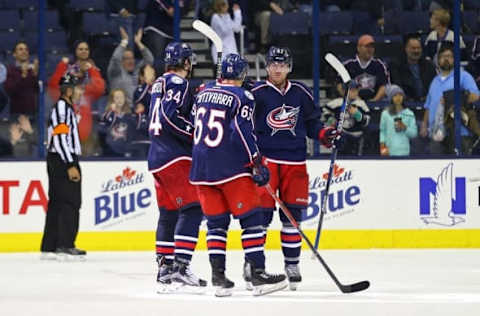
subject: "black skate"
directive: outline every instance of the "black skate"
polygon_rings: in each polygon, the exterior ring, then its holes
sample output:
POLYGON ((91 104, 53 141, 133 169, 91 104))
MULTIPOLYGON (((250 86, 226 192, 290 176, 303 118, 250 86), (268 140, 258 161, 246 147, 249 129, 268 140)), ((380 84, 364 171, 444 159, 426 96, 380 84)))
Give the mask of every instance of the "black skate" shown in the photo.
POLYGON ((288 278, 289 286, 290 290, 294 291, 296 290, 298 285, 302 280, 302 278, 299 269, 298 264, 288 264, 286 265, 285 266, 285 271, 288 278))
POLYGON ((245 282, 246 288, 246 290, 251 291, 253 291, 253 287, 251 279, 251 270, 250 265, 248 261, 246 261, 244 262, 243 271, 243 278, 245 282))
POLYGON ((265 271, 265 269, 257 269, 252 262, 249 262, 251 269, 251 279, 253 287, 253 296, 259 296, 264 295, 285 289, 288 285, 285 274, 270 274, 265 271))
POLYGON ((175 289, 172 283, 173 264, 165 264, 165 256, 158 256, 157 259, 158 266, 157 281, 157 293, 162 294, 171 293, 175 291, 175 289))
POLYGON ((86 259, 86 251, 76 248, 69 248, 59 247, 61 248, 57 248, 55 252, 57 256, 57 260, 62 261, 85 261, 86 259))
POLYGON ((184 288, 188 290, 192 290, 194 293, 203 292, 207 285, 206 281, 197 277, 191 270, 190 267, 189 262, 181 262, 176 260, 173 267, 172 281, 178 283, 179 286, 184 288))
POLYGON ((214 259, 215 260, 211 260, 212 270, 212 284, 216 289, 215 296, 222 297, 231 296, 233 291, 234 283, 225 276, 225 270, 223 266, 219 261, 214 259))

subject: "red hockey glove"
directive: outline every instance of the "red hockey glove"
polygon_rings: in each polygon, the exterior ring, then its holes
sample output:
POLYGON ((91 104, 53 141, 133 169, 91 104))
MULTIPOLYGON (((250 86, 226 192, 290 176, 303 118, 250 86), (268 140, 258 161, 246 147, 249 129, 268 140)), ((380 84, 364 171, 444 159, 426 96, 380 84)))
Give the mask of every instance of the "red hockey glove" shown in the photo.
POLYGON ((319 133, 319 139, 322 145, 323 145, 328 148, 334 147, 335 148, 340 146, 341 145, 342 137, 340 132, 335 129, 331 127, 326 127, 322 129, 321 129, 319 133))

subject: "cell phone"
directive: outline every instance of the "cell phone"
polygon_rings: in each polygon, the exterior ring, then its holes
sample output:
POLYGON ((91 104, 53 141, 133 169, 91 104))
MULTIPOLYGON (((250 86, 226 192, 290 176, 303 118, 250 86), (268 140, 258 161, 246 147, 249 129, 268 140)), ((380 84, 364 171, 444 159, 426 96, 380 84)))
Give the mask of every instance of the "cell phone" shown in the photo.
POLYGON ((402 118, 401 117, 398 117, 394 118, 394 121, 397 122, 401 122, 402 120, 402 118))

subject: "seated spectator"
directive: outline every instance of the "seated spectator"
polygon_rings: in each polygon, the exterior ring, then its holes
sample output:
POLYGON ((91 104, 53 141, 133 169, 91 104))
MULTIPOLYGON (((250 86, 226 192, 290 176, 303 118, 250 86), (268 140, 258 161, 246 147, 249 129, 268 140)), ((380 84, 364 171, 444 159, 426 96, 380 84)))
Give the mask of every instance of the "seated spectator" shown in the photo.
MULTIPOLYGON (((424 106, 425 110, 424 116, 420 131, 420 135, 429 153, 438 154, 445 154, 447 151, 444 141, 447 133, 445 126, 445 101, 443 93, 454 88, 454 76, 453 72, 454 64, 453 46, 449 43, 444 43, 441 48, 438 54, 438 65, 440 69, 440 73, 435 77, 430 86, 426 101, 424 106)), ((470 104, 479 100, 479 90, 473 78, 467 71, 460 70, 460 89, 468 91, 468 95, 465 103, 470 104)), ((461 136, 471 136, 471 133, 462 125, 461 130, 461 136)))
POLYGON ((115 50, 109 62, 107 73, 110 86, 111 89, 123 89, 126 93, 128 103, 131 104, 138 79, 138 74, 141 67, 145 64, 149 64, 153 65, 154 59, 152 54, 148 48, 147 49, 142 42, 143 29, 139 29, 136 34, 134 40, 143 57, 140 63, 136 63, 134 53, 132 49, 127 48, 129 39, 128 35, 123 28, 120 28, 120 32, 122 37, 122 40, 115 50))
POLYGON ((0 116, 6 108, 8 104, 8 97, 5 91, 4 92, 3 83, 5 82, 7 74, 7 70, 3 63, 0 62, 0 116))
POLYGON ((476 36, 472 50, 471 61, 469 65, 469 68, 473 77, 474 77, 477 84, 477 87, 480 83, 480 36, 476 36))
MULTIPOLYGON (((450 14, 447 10, 443 9, 438 9, 433 11, 430 20, 430 27, 432 30, 427 37, 424 44, 425 48, 425 53, 426 57, 431 59, 434 63, 434 64, 438 66, 437 59, 437 55, 441 46, 445 42, 454 42, 454 32, 448 28, 450 23, 450 14)), ((460 47, 463 51, 466 47, 462 37, 460 35, 460 47)))
MULTIPOLYGON (((477 112, 471 103, 468 104, 469 92, 464 90, 462 94, 461 108, 460 109, 462 130, 465 129, 470 133, 462 133, 461 139, 462 153, 464 154, 471 155, 474 148, 474 142, 480 138, 480 125, 477 116, 477 112)), ((443 93, 443 97, 446 109, 445 116, 445 122, 446 134, 445 143, 447 148, 447 152, 453 154, 455 153, 455 129, 454 96, 454 90, 448 90, 443 93)))
MULTIPOLYGON (((384 62, 377 58, 374 58, 375 50, 375 39, 370 35, 362 35, 359 39, 357 45, 357 54, 354 59, 350 59, 344 62, 345 66, 359 90, 359 96, 362 100, 375 102, 382 100, 385 96, 385 88, 389 81, 389 73, 387 67, 384 62)), ((340 82, 337 86, 337 90, 341 96, 344 94, 343 86, 340 82)))
POLYGON ((135 118, 131 115, 131 108, 126 97, 125 91, 121 89, 112 89, 109 96, 109 101, 105 113, 101 119, 99 126, 100 128, 100 135, 103 151, 103 156, 112 157, 130 157, 129 146, 132 136, 136 127, 136 123, 135 118))
POLYGON ((97 154, 98 145, 96 136, 92 131, 93 124, 92 113, 92 104, 102 96, 105 90, 105 83, 100 71, 95 65, 94 61, 90 57, 90 51, 88 43, 84 41, 77 41, 74 45, 75 60, 70 64, 69 57, 63 57, 61 61, 57 64, 56 70, 49 80, 48 90, 50 97, 54 100, 58 99, 60 92, 59 82, 61 77, 67 72, 69 72, 78 78, 80 85, 79 89, 83 88, 84 92, 78 104, 74 104, 76 114, 79 119, 78 125, 79 131, 79 135, 82 146, 82 152, 83 156, 88 156, 97 154))
MULTIPOLYGON (((135 31, 135 22, 137 11, 137 4, 138 0, 106 0, 106 7, 110 18, 113 22, 116 27, 115 29, 118 30, 120 26, 125 30, 129 37, 132 38, 135 31)), ((120 34, 117 34, 120 41, 120 34)))
POLYGON ((290 1, 286 0, 276 0, 272 1, 268 0, 257 0, 253 2, 253 7, 255 14, 255 23, 260 29, 260 53, 266 53, 270 41, 269 36, 270 17, 273 12, 279 15, 283 15, 285 11, 293 10, 295 8, 290 1))
POLYGON ((394 59, 390 65, 391 82, 400 85, 404 89, 407 100, 420 101, 424 101, 426 97, 430 84, 436 75, 436 70, 433 63, 422 56, 422 47, 420 39, 415 36, 411 36, 406 39, 404 53, 398 58, 394 59))
POLYGON ((0 125, 0 135, 4 136, 0 142, 2 148, 0 150, 0 156, 7 157, 23 158, 32 157, 36 143, 37 143, 36 133, 29 119, 26 115, 21 114, 9 121, 2 122, 0 125))
MULTIPOLYGON (((234 32, 240 32, 242 25, 242 13, 238 4, 233 4, 233 12, 234 18, 233 21, 228 11, 229 9, 229 5, 227 0, 214 0, 214 13, 211 19, 211 28, 219 35, 222 40, 223 54, 224 57, 231 53, 238 53, 234 32)), ((217 64, 217 51, 215 45, 211 45, 211 51, 213 63, 217 64)))
POLYGON ((10 100, 10 114, 23 114, 33 118, 35 117, 37 111, 38 85, 38 61, 36 58, 32 63, 30 60, 29 49, 27 43, 20 41, 16 43, 13 52, 13 56, 15 59, 15 63, 8 66, 7 71, 7 77, 4 83, 4 88, 10 100))
MULTIPOLYGON (((354 88, 351 88, 348 96, 349 104, 345 115, 343 127, 343 135, 344 145, 339 150, 340 154, 361 156, 363 154, 364 138, 365 137, 364 132, 370 122, 370 111, 365 102, 358 97, 358 89, 354 88)), ((343 97, 329 101, 323 109, 322 120, 329 126, 336 128, 338 119, 339 119, 341 106, 343 102, 343 97)))
POLYGON ((140 68, 139 72, 138 85, 135 91, 134 96, 134 107, 133 112, 138 113, 148 113, 149 111, 151 95, 151 91, 152 85, 156 78, 156 73, 154 68, 150 64, 145 64, 140 68))
POLYGON ((410 155, 410 139, 417 137, 418 131, 414 113, 409 109, 404 107, 403 103, 405 98, 405 93, 398 85, 393 85, 388 87, 388 98, 391 103, 389 107, 382 112, 380 122, 380 154, 383 156, 406 156, 410 155))
POLYGON ((134 94, 134 114, 136 125, 131 142, 130 150, 133 157, 140 158, 146 158, 149 149, 150 143, 148 132, 148 115, 150 106, 151 90, 152 85, 156 78, 155 70, 151 65, 147 64, 140 68, 139 77, 139 84, 134 94))

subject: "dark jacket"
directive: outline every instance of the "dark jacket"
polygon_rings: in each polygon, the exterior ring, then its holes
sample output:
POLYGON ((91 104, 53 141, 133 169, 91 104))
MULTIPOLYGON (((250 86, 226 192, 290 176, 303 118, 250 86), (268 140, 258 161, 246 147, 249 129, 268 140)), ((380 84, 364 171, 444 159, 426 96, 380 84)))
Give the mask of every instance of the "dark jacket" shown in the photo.
POLYGON ((35 115, 37 106, 38 84, 38 77, 30 70, 25 78, 22 77, 20 68, 13 64, 8 66, 7 73, 7 78, 4 84, 4 88, 10 99, 10 113, 15 114, 24 114, 32 116, 35 115))
POLYGON ((420 75, 423 85, 423 91, 421 96, 417 95, 414 82, 414 78, 408 64, 406 55, 404 52, 401 57, 392 61, 390 65, 390 72, 391 82, 398 85, 403 88, 408 99, 410 100, 423 101, 428 93, 429 86, 433 79, 437 74, 433 63, 423 57, 419 61, 419 69, 420 75))

